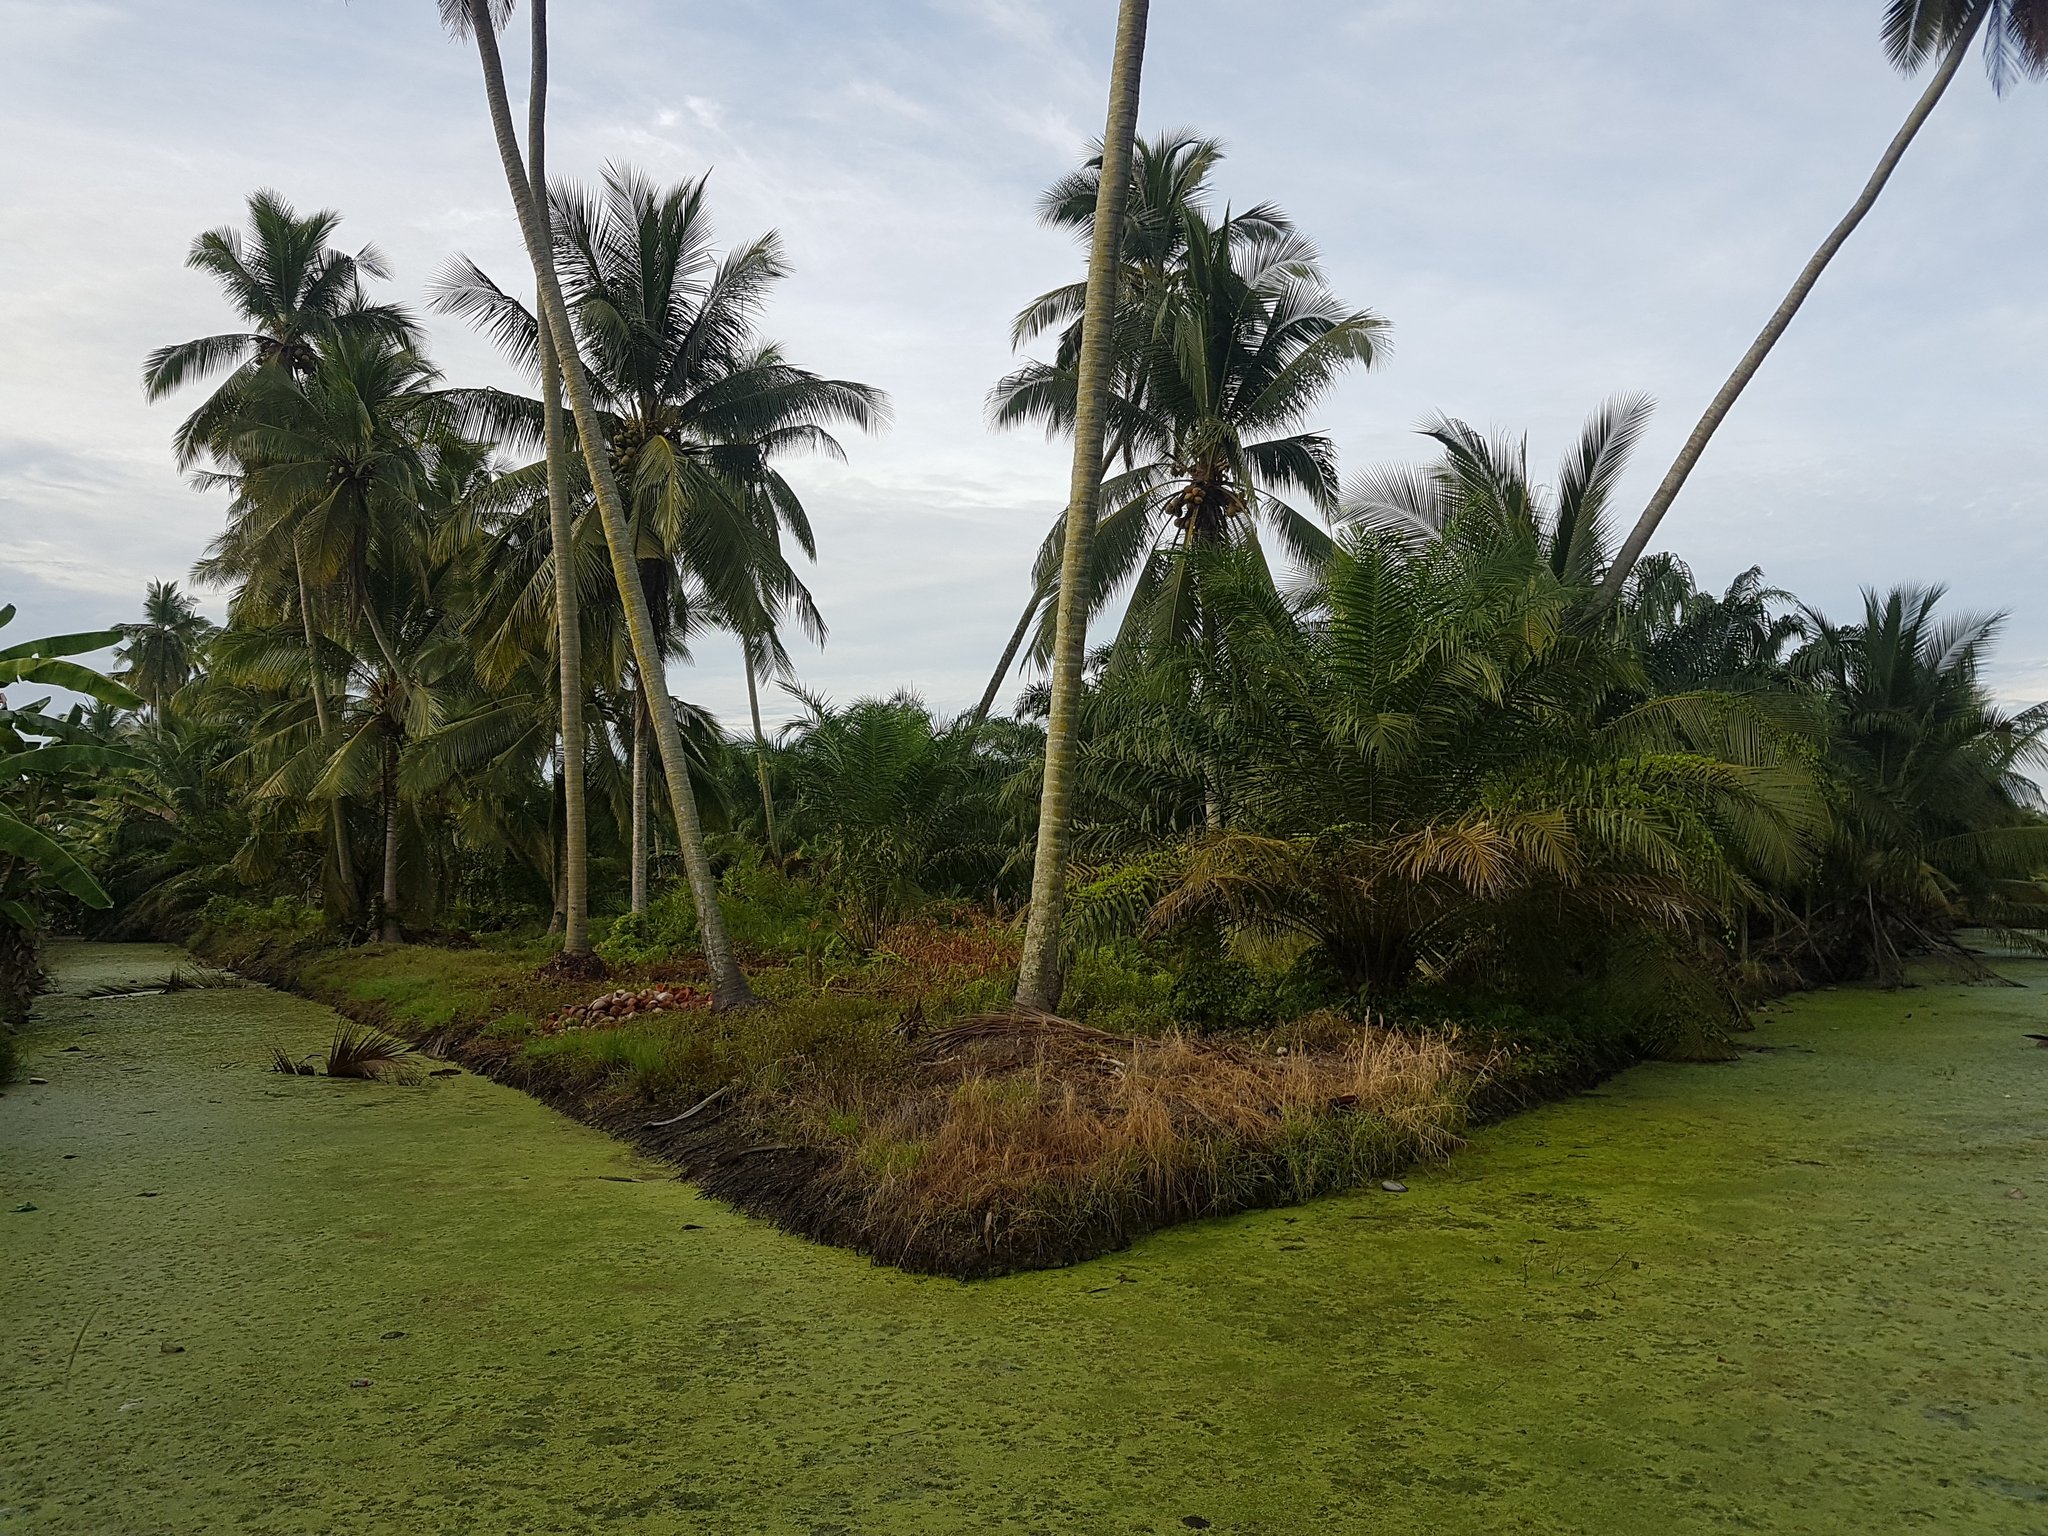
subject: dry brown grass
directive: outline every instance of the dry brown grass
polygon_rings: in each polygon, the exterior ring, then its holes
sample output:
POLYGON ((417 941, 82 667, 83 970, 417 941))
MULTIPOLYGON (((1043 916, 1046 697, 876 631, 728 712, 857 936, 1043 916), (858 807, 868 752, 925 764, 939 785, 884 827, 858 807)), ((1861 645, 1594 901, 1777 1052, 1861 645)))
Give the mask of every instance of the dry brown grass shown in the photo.
POLYGON ((1009 1014, 973 1020, 930 1038, 916 1083, 897 1082, 880 1102, 819 1101, 798 1109, 806 1130, 818 1140, 839 1142, 843 1175, 863 1188, 867 1227, 885 1258, 952 1253, 954 1272, 1023 1267, 1072 1250, 1097 1251, 1153 1226, 1324 1193, 1445 1155, 1457 1145, 1478 1066, 1447 1035, 1412 1035, 1345 1021, 1328 1048, 1265 1050, 1180 1036, 1130 1040, 1043 1015, 1009 1014), (961 1263, 962 1249, 981 1254, 981 1264, 961 1263))

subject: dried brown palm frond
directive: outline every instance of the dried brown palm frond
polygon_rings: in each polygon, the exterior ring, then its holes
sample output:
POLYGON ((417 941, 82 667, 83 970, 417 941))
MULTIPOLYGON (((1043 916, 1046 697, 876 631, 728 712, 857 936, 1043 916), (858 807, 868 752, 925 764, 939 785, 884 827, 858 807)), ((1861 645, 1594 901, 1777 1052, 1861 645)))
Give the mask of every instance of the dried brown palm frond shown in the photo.
POLYGON ((189 990, 242 988, 251 985, 246 979, 230 971, 207 967, 181 968, 173 969, 164 979, 162 986, 166 993, 189 990))
POLYGON ((326 1057, 326 1075, 336 1077, 413 1084, 421 1080, 423 1071, 415 1058, 415 1047, 370 1026, 345 1020, 337 1029, 326 1057))

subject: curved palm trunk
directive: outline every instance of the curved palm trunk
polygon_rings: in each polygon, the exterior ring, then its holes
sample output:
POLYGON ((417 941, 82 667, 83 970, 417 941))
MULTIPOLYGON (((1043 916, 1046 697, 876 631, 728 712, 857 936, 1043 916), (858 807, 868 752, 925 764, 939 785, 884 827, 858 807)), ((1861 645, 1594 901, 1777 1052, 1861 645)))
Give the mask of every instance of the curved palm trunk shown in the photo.
MULTIPOLYGON (((560 366, 544 316, 538 323, 548 497, 555 593, 563 773, 563 821, 561 889, 563 953, 588 951, 588 831, 584 754, 585 737, 578 597, 575 582, 571 502, 560 391, 560 366)), ((528 140, 531 197, 539 208, 548 208, 545 163, 545 109, 548 77, 547 0, 530 0, 532 37, 528 140)))
POLYGON ((1109 384, 1117 256, 1129 181, 1150 0, 1121 0, 1079 353, 1073 467, 1062 555, 1044 775, 1031 896, 1016 996, 1019 1006, 1049 1011, 1058 1005, 1063 969, 1062 943, 1071 792, 1089 607, 1088 560, 1100 499, 1109 384))
POLYGON ((633 556, 622 496, 607 456, 605 433, 579 356, 568 340, 573 334, 554 261, 549 229, 534 201, 509 112, 502 65, 486 0, 468 0, 469 16, 480 59, 496 143, 539 288, 542 310, 554 337, 580 445, 590 477, 647 702, 699 922, 699 929, 717 1008, 745 1007, 757 1001, 736 961, 719 906, 698 809, 645 594, 633 556))
POLYGON ((1618 599, 1626 580, 1717 429, 1791 323, 1822 272, 1872 208, 1902 158, 1950 84, 1990 9, 1980 4, 1973 20, 1954 40, 1927 87, 1888 146, 1856 202, 1816 250, 1765 327, 1708 406, 1606 572, 1595 601, 1603 609, 1618 599))
POLYGON ((1043 604, 1046 594, 1042 588, 1035 587, 986 688, 972 715, 973 722, 978 725, 986 719, 1028 633, 1043 604))
POLYGON ((755 759, 757 782, 764 812, 767 839, 771 855, 779 861, 781 850, 767 763, 768 751, 759 708, 752 643, 743 635, 742 645, 750 712, 756 751, 755 759))
POLYGON ((650 854, 649 779, 648 767, 649 723, 643 694, 637 685, 633 693, 633 720, 631 748, 630 792, 631 796, 630 907, 635 914, 648 911, 648 875, 650 854))

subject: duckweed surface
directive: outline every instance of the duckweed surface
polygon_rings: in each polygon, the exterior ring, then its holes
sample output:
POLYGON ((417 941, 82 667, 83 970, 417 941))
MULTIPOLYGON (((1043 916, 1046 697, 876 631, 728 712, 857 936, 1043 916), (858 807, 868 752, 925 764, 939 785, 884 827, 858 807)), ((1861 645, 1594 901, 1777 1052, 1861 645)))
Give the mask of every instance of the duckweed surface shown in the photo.
POLYGON ((2048 1529, 2048 1056, 2021 1033, 2048 1029, 2048 964, 2010 962, 2027 987, 1824 993, 1782 1006, 1729 1066, 1644 1066, 1596 1092, 1484 1131, 1465 1154, 1409 1186, 1178 1229, 1086 1266, 971 1285, 909 1278, 751 1224, 520 1094, 465 1075, 409 1088, 268 1074, 268 1047, 321 1048, 334 1016, 264 989, 87 1000, 90 987, 165 973, 182 951, 73 944, 25 1045, 30 1074, 0 1098, 0 1532, 810 1533, 1215 1532, 2041 1532, 2048 1529))

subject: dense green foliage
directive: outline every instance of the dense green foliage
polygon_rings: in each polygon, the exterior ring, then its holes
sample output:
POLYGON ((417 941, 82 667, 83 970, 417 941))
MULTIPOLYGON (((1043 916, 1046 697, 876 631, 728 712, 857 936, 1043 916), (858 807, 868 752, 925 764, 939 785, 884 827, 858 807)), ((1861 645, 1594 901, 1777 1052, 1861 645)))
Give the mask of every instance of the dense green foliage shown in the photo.
MULTIPOLYGON (((1065 1008, 1133 1031, 1271 1027, 1328 1007, 1423 1019, 1537 1018, 1690 1053, 1711 1052, 1757 990, 1849 974, 1896 976, 1904 952, 1947 948, 1963 922, 2031 926, 2048 848, 2034 784, 2048 713, 2001 711, 1980 680, 1997 619, 1944 617, 1936 591, 1873 593, 1853 623, 1827 619, 1747 573, 1710 595, 1670 556, 1648 558, 1607 606, 1611 500, 1649 406, 1622 398, 1597 411, 1547 487, 1531 476, 1524 445, 1437 420, 1434 462, 1341 477, 1318 406, 1341 371, 1375 362, 1386 322, 1329 295, 1312 247, 1277 208, 1214 213, 1207 189, 1220 147, 1183 132, 1140 145, 1126 220, 1096 599, 1127 593, 1123 623, 1086 674, 1065 1008)), ((584 739, 562 742, 548 506, 539 399, 443 383, 412 315, 367 293, 382 261, 331 249, 335 220, 258 195, 248 230, 202 236, 192 263, 222 282, 246 330, 159 351, 146 372, 152 394, 226 372, 176 440, 230 513, 196 575, 231 594, 218 630, 171 584, 152 586, 97 715, 6 717, 15 733, 0 823, 44 851, 8 909, 22 930, 51 899, 96 899, 85 844, 126 933, 232 927, 287 939, 545 932, 564 900, 564 753, 584 766, 599 952, 619 966, 689 962, 698 915, 676 878, 677 828, 647 795, 648 726, 583 467, 571 465, 584 739)), ((798 369, 755 326, 787 263, 773 234, 716 254, 701 180, 665 189, 616 169, 597 192, 556 188, 557 254, 664 649, 677 661, 711 627, 743 639, 750 685, 793 671, 778 631, 790 619, 821 640, 825 623, 783 545, 817 555, 788 455, 841 450, 827 429, 884 420, 879 391, 798 369)), ((779 738, 681 710, 729 928, 787 997, 938 909, 1007 923, 1027 897, 1046 699, 1028 687, 1015 717, 937 714, 909 692, 839 704, 811 696, 779 738)), ((997 420, 1071 429, 1081 290, 1065 288, 1025 308, 1016 339, 1056 332, 1055 356, 1023 364, 994 393, 997 420)), ((453 265, 435 302, 482 325, 523 368, 538 366, 532 312, 472 263, 453 265)), ((1086 232, 1098 173, 1086 167, 1047 194, 1048 221, 1086 232)), ((59 681, 46 643, 5 653, 25 681, 59 681)), ((1034 576, 1034 612, 1051 592, 1051 553, 1034 576)))
MULTIPOLYGON (((120 802, 122 790, 103 790, 104 776, 143 766, 137 757, 105 739, 80 705, 52 714, 48 695, 28 703, 13 703, 0 691, 0 1082, 11 1080, 17 1064, 13 1030, 26 1019, 30 1002, 44 984, 38 941, 53 902, 105 909, 111 900, 88 866, 87 842, 94 822, 120 802)), ((141 705, 141 700, 124 685, 68 658, 103 647, 116 637, 111 633, 86 633, 20 641, 0 647, 0 686, 61 687, 87 696, 102 712, 141 705)), ((16 610, 0 606, 0 630, 11 622, 16 610)))

